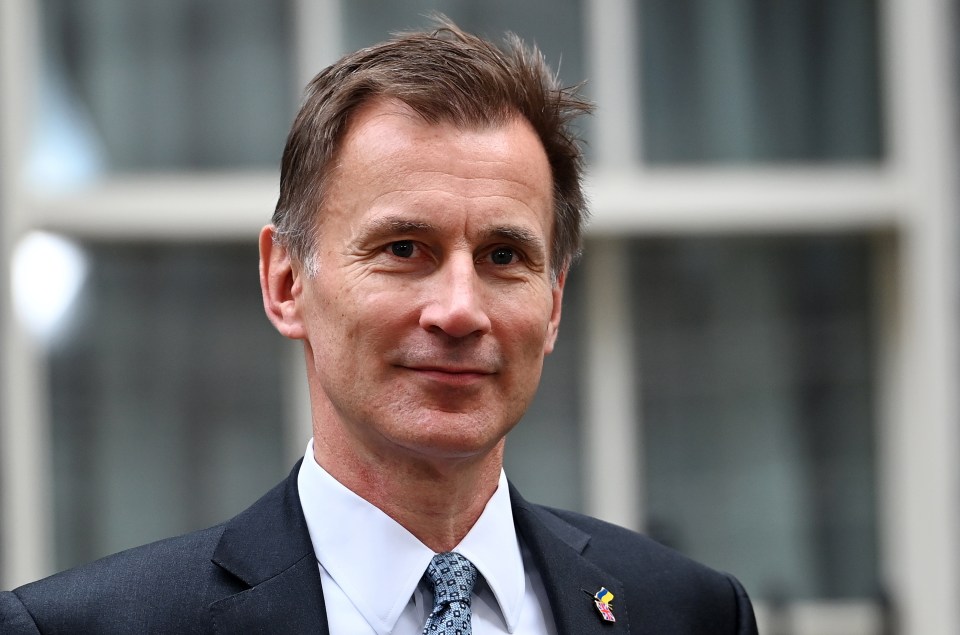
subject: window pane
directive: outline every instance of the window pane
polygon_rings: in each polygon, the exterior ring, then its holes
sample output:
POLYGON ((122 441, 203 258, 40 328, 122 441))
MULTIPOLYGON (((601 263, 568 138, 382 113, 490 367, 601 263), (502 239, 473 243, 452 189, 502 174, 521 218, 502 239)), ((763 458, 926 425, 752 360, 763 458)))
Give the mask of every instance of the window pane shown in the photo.
POLYGON ((639 13, 640 67, 642 74, 644 155, 649 162, 856 161, 881 159, 882 154, 876 0, 785 0, 777 3, 764 0, 642 0, 639 13))
POLYGON ((42 0, 45 64, 31 168, 38 183, 85 177, 100 170, 133 171, 208 168, 277 167, 298 94, 293 71, 291 14, 290 1, 264 2, 257 0, 165 0, 161 2, 130 2, 126 0, 42 0))
POLYGON ((140 543, 220 522, 243 509, 283 477, 291 465, 285 453, 281 376, 286 343, 264 318, 257 277, 257 246, 89 243, 85 248, 88 276, 65 329, 49 353, 53 427, 56 564, 60 569, 140 543))
POLYGON ((560 334, 554 351, 546 360, 539 390, 533 403, 521 421, 508 437, 505 454, 505 471, 526 499, 542 504, 579 511, 585 511, 583 496, 582 449, 580 428, 581 412, 580 370, 583 366, 581 353, 583 326, 582 307, 583 287, 575 266, 565 286, 560 334))
POLYGON ((646 472, 649 529, 654 537, 716 567, 735 572, 758 599, 879 597, 873 394, 869 238, 864 236, 841 237, 648 239, 635 241, 632 269, 642 412, 642 454, 646 472))

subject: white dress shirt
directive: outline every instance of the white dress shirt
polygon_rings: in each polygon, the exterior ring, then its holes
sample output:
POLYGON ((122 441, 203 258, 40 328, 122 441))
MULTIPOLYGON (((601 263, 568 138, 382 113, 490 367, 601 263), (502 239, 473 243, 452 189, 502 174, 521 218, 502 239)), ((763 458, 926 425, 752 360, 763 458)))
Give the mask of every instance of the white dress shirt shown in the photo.
MULTIPOLYGON (((389 516, 341 484, 316 463, 311 439, 298 475, 299 495, 313 546, 319 562, 326 612, 331 635, 419 635, 432 608, 432 592, 421 576, 435 553, 389 516)), ((480 571, 472 602, 473 635, 512 633, 538 635, 555 635, 556 630, 543 583, 530 555, 516 535, 505 474, 501 471, 498 488, 474 526, 454 550, 468 558, 480 571)))

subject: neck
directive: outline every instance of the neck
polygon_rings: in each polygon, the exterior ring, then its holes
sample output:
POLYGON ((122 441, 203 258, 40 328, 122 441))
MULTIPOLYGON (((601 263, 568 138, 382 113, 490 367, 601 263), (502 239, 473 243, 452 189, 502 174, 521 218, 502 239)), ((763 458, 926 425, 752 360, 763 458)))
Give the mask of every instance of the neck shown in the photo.
POLYGON ((342 484, 381 510, 409 531, 428 547, 438 553, 452 550, 465 536, 474 525, 498 486, 502 463, 504 440, 484 454, 465 458, 436 457, 408 452, 361 453, 336 442, 340 435, 325 435, 315 429, 314 454, 316 462, 342 484))

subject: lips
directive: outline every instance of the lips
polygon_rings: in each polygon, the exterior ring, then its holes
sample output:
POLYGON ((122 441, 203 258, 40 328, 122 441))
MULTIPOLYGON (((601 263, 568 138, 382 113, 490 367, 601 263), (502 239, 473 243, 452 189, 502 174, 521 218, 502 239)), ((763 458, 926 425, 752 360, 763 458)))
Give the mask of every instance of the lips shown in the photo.
POLYGON ((407 345, 388 353, 386 361, 393 366, 421 373, 428 373, 442 375, 454 375, 483 376, 497 374, 503 366, 503 359, 494 347, 458 347, 438 350, 434 347, 407 345))
POLYGON ((419 365, 415 366, 401 366, 406 370, 411 372, 419 379, 433 385, 443 386, 447 388, 466 388, 477 385, 485 379, 491 377, 495 372, 483 367, 473 367, 438 365, 419 365))
POLYGON ((493 370, 481 367, 467 367, 440 365, 415 365, 413 366, 406 366, 408 369, 423 372, 450 374, 485 375, 495 374, 493 370))

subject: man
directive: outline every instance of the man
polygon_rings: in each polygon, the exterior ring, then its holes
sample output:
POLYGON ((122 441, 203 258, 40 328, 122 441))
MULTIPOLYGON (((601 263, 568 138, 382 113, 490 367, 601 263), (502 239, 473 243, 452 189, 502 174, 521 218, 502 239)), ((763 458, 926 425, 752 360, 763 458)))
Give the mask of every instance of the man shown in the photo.
POLYGON ((585 207, 580 184, 581 155, 568 124, 590 107, 572 91, 560 90, 539 55, 513 40, 504 51, 445 22, 437 32, 410 34, 348 56, 315 77, 292 129, 283 157, 280 196, 273 222, 260 233, 260 276, 266 315, 282 335, 303 341, 314 434, 303 460, 286 481, 236 518, 216 527, 125 552, 0 595, 0 631, 17 633, 240 632, 301 633, 557 633, 744 634, 757 632, 749 599, 735 579, 700 566, 634 533, 583 516, 534 506, 509 487, 501 469, 505 436, 526 410, 538 385, 542 363, 556 341, 566 274, 579 246, 585 207))

